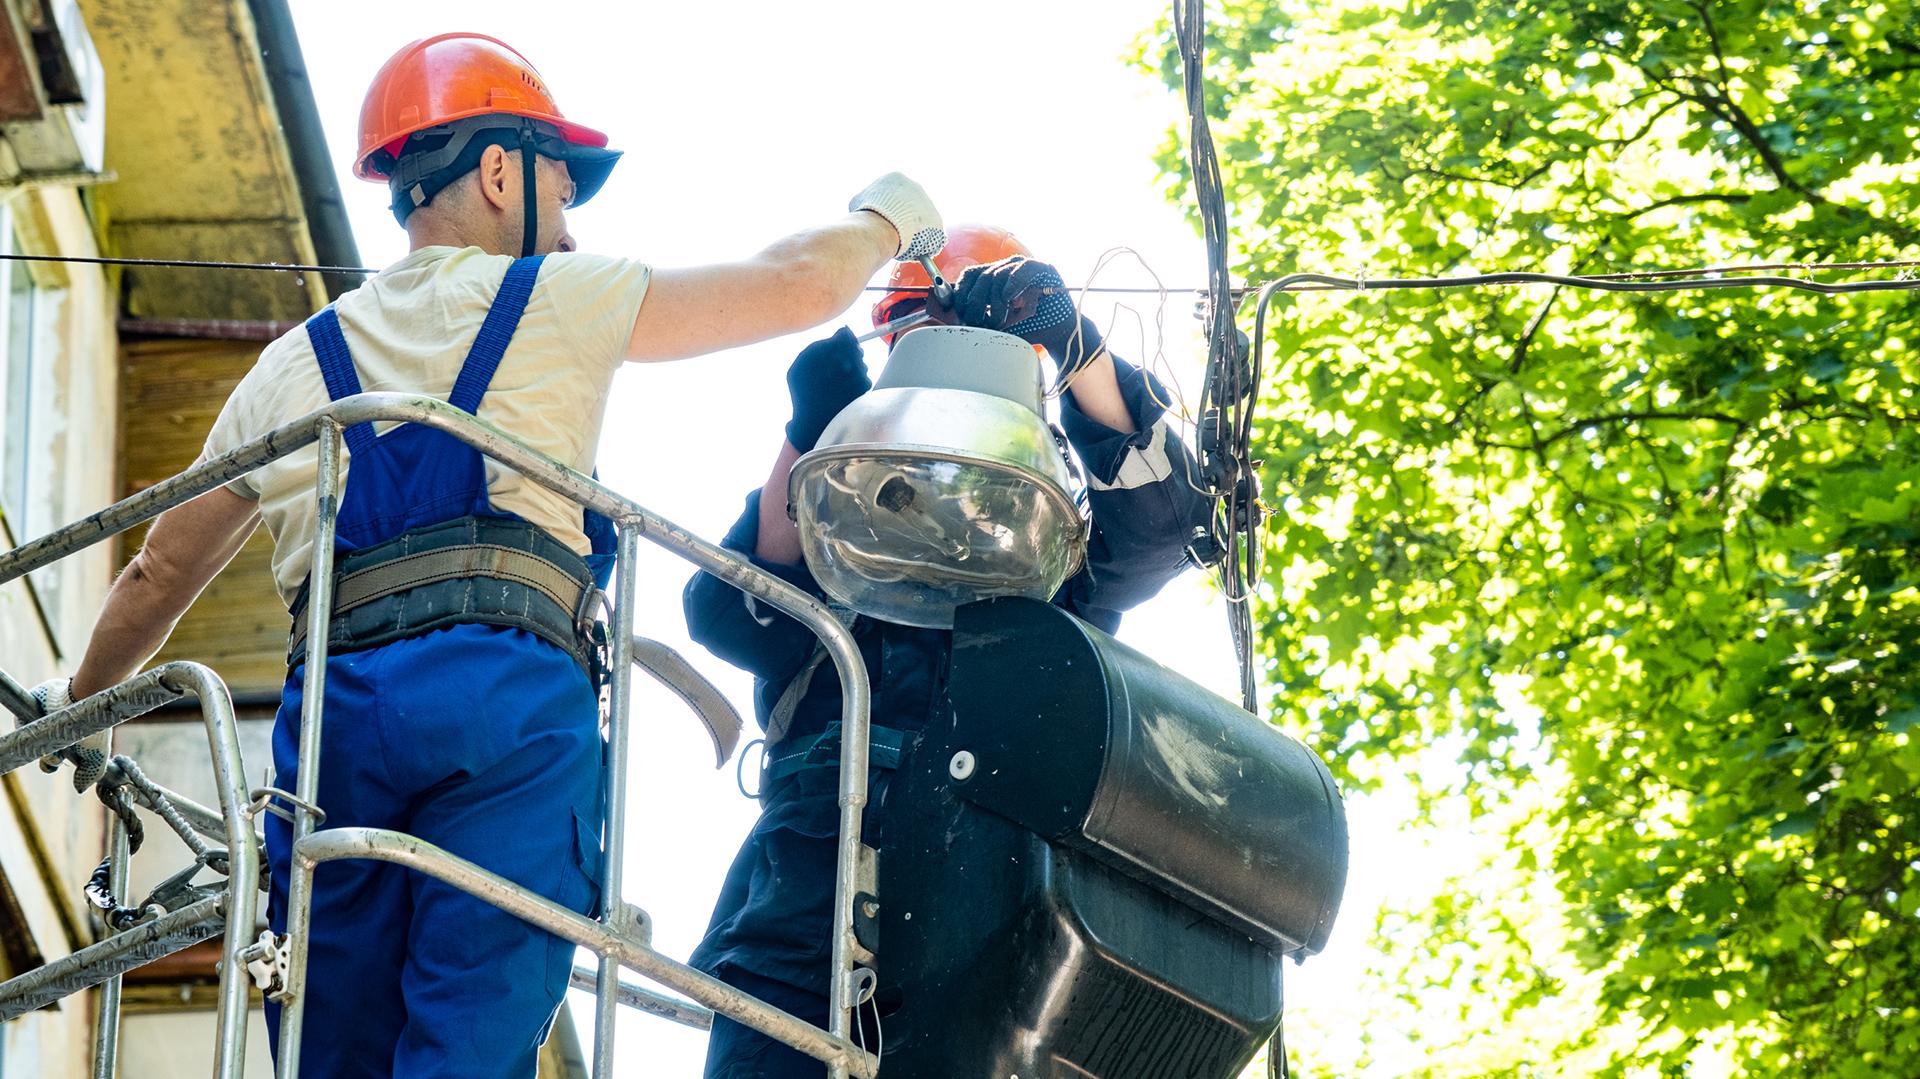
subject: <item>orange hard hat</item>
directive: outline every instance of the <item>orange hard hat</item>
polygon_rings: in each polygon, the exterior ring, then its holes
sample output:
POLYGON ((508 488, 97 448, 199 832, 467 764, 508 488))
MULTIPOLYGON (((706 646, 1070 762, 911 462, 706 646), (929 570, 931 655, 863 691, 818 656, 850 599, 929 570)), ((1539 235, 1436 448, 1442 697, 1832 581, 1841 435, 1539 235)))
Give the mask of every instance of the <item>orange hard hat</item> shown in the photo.
POLYGON ((598 149, 608 145, 607 135, 565 119, 537 71, 520 53, 494 38, 472 33, 448 33, 413 42, 394 55, 375 75, 361 111, 359 149, 353 172, 362 179, 385 182, 407 136, 459 120, 490 115, 525 117, 552 125, 568 144, 598 149))
MULTIPOLYGON (((947 228, 945 245, 933 260, 945 281, 952 283, 968 268, 1015 256, 1032 257, 1030 250, 1008 231, 996 227, 976 224, 960 224, 947 228)), ((898 262, 886 283, 889 290, 873 308, 872 317, 876 327, 889 321, 892 308, 906 300, 925 301, 926 291, 932 283, 925 269, 918 262, 898 262)))

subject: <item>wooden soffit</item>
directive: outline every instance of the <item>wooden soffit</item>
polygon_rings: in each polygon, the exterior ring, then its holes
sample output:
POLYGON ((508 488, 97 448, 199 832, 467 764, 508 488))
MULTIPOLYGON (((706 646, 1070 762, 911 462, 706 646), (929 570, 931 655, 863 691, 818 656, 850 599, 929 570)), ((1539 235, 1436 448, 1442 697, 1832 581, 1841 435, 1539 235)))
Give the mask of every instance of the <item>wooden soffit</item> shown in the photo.
MULTIPOLYGON (((252 12, 246 0, 81 0, 84 16, 106 73, 106 167, 119 177, 95 191, 110 253, 122 257, 305 264, 316 261, 295 165, 282 129, 281 104, 274 98, 252 12)), ((134 267, 124 273, 122 316, 135 319, 221 319, 283 321, 300 320, 326 302, 324 285, 314 274, 134 267)))

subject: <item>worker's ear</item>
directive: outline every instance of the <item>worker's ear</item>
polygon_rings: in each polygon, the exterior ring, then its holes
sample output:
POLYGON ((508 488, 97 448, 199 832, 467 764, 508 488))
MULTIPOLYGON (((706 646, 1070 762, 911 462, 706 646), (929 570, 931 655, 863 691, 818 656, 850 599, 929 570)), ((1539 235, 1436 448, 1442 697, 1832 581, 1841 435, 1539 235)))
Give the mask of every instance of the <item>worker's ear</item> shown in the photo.
POLYGON ((519 168, 503 147, 496 144, 485 148, 475 171, 483 197, 493 208, 506 211, 510 205, 518 212, 517 186, 519 182, 519 168))

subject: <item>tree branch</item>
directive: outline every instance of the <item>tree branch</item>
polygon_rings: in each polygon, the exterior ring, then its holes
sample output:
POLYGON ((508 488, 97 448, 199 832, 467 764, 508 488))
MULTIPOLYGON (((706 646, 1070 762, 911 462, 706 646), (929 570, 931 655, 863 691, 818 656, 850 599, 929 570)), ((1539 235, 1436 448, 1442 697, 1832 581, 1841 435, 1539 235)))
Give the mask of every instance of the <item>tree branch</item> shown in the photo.
POLYGON ((1524 330, 1516 346, 1513 358, 1509 365, 1509 373, 1517 373, 1522 367, 1531 344, 1544 322, 1551 309, 1563 291, 1563 287, 1556 285, 1547 298, 1540 306, 1524 330))
POLYGON ((1723 96, 1727 94, 1728 87, 1726 76, 1727 64, 1716 27, 1713 20, 1710 6, 1700 0, 1690 0, 1689 4, 1700 16, 1711 50, 1716 62, 1715 81, 1721 89, 1723 96))
POLYGON ((1734 204, 1742 204, 1750 201, 1754 197, 1751 193, 1733 192, 1703 192, 1692 194, 1680 195, 1654 201, 1620 215, 1624 219, 1631 220, 1660 209, 1681 205, 1715 202, 1734 204))
POLYGON ((1757 155, 1768 172, 1784 187, 1794 192, 1810 203, 1819 206, 1835 205, 1820 192, 1810 188, 1793 176, 1787 168, 1785 162, 1771 146, 1750 116, 1726 95, 1711 88, 1693 92, 1679 89, 1675 86, 1674 93, 1695 103, 1734 129, 1757 155))
POLYGON ((1668 101, 1659 108, 1633 133, 1620 139, 1607 140, 1608 144, 1618 148, 1624 148, 1638 142, 1647 136, 1658 121, 1682 103, 1676 96, 1675 100, 1668 101))
POLYGON ((1623 423, 1630 423, 1650 420, 1705 421, 1744 427, 1748 422, 1731 414, 1703 411, 1678 411, 1638 410, 1576 420, 1563 429, 1540 441, 1540 447, 1544 448, 1590 428, 1623 423))

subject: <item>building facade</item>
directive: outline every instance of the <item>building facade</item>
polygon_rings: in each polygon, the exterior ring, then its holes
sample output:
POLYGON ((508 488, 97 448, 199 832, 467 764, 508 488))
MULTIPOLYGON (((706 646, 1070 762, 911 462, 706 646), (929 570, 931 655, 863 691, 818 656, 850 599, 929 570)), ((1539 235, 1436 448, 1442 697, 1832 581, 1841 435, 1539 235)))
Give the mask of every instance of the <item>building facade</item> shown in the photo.
MULTIPOLYGON (((0 0, 0 255, 356 265, 357 259, 285 0, 0 0)), ((300 273, 0 260, 0 549, 10 548, 189 467, 220 405, 266 341, 312 314, 356 278, 300 273)), ((0 978, 8 977, 101 939, 102 931, 81 890, 107 846, 105 810, 93 796, 75 796, 67 773, 49 776, 30 766, 0 779, 0 978)), ((188 615, 164 657, 204 661, 227 679, 242 713, 249 776, 257 779, 267 763, 266 728, 283 674, 286 613, 269 584, 262 534, 188 615)), ((0 589, 0 668, 27 686, 73 669, 113 574, 138 543, 138 534, 96 547, 0 589)), ((127 976, 118 1073, 168 1079, 209 1074, 216 950, 201 945, 127 976)), ((91 1077, 98 991, 89 991, 0 1026, 0 1079, 91 1077)), ((198 711, 156 714, 119 728, 114 743, 163 784, 210 803, 215 799, 198 711)), ((193 859, 164 826, 150 818, 147 848, 134 861, 131 891, 137 896, 193 859)), ((270 1075, 257 995, 247 1074, 270 1075)))

